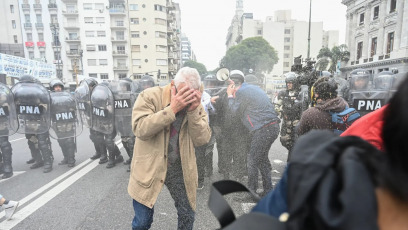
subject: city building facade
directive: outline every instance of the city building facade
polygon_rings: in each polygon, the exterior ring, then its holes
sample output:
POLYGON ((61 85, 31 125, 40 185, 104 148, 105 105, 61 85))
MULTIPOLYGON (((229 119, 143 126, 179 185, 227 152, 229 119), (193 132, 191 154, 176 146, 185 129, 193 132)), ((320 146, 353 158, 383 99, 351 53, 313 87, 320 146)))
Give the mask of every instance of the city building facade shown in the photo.
POLYGON ((3 20, 0 21, 0 26, 1 30, 0 37, 0 53, 13 55, 16 56, 24 57, 24 53, 22 33, 20 18, 19 4, 17 0, 4 0, 0 2, 0 14, 3 15, 3 20))
POLYGON ((188 37, 187 38, 185 34, 182 34, 181 37, 181 61, 183 65, 187 60, 197 61, 194 53, 191 46, 191 43, 188 37))
POLYGON ((385 70, 404 72, 408 72, 408 0, 343 0, 341 3, 347 6, 346 40, 350 53, 350 59, 348 63, 344 63, 341 69, 343 76, 348 76, 351 71, 358 68, 365 68, 373 74, 377 74, 385 70))

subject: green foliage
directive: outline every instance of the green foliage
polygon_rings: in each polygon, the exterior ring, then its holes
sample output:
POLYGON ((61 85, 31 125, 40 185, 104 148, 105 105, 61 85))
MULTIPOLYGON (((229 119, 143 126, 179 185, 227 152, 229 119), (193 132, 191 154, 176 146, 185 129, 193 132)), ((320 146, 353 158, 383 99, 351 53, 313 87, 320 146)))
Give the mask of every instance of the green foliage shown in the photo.
POLYGON ((316 63, 316 69, 321 70, 327 69, 326 68, 327 64, 328 65, 330 66, 329 71, 331 72, 335 72, 336 70, 336 65, 338 61, 344 62, 348 61, 350 57, 350 53, 348 50, 347 45, 343 44, 338 46, 334 46, 331 50, 329 48, 325 47, 320 50, 318 55, 317 58, 318 58, 320 63, 316 63))
POLYGON ((200 76, 205 76, 207 74, 207 70, 204 64, 190 60, 186 61, 183 65, 183 67, 189 67, 197 69, 198 73, 199 71, 200 76))
POLYGON ((261 37, 252 37, 244 40, 239 44, 230 48, 220 62, 220 66, 225 67, 232 69, 245 70, 252 69, 255 73, 268 72, 272 71, 273 67, 278 61, 279 59, 275 50, 266 40, 261 37))

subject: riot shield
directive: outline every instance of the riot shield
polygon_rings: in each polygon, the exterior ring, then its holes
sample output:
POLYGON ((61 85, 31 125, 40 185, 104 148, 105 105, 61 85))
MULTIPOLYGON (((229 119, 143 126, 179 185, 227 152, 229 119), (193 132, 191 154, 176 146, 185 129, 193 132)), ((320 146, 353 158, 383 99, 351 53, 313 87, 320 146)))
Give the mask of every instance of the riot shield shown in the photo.
POLYGON ((48 131, 50 127, 50 95, 47 89, 43 85, 36 83, 31 83, 21 82, 23 83, 18 83, 10 90, 13 92, 14 96, 17 114, 17 118, 19 125, 18 133, 27 134, 40 134, 44 133, 48 131))
POLYGON ((348 81, 340 77, 337 76, 333 78, 336 82, 338 85, 338 87, 336 91, 337 91, 339 97, 345 98, 346 96, 347 89, 349 86, 349 85, 348 81))
POLYGON ((114 105, 115 125, 116 129, 121 136, 133 136, 132 125, 131 121, 132 117, 132 111, 134 103, 136 99, 136 90, 132 88, 134 84, 128 81, 121 80, 118 82, 110 82, 110 89, 112 90, 114 98, 114 105))
POLYGON ((55 139, 63 139, 73 137, 80 135, 83 129, 81 117, 78 117, 78 113, 75 99, 70 93, 66 92, 51 92, 51 123, 50 136, 55 139))
POLYGON ((77 105, 79 115, 82 122, 87 128, 91 128, 91 113, 90 96, 90 92, 89 87, 85 80, 81 82, 81 83, 75 91, 75 98, 77 105))
POLYGON ((14 96, 8 86, 2 83, 0 83, 0 137, 3 136, 9 136, 14 134, 18 129, 18 124, 16 110, 14 102, 14 96))
POLYGON ((111 134, 114 130, 115 119, 114 118, 114 97, 112 92, 109 87, 105 85, 99 84, 93 90, 91 96, 91 109, 92 107, 91 124, 92 124, 91 128, 96 131, 101 132, 105 134, 111 134))

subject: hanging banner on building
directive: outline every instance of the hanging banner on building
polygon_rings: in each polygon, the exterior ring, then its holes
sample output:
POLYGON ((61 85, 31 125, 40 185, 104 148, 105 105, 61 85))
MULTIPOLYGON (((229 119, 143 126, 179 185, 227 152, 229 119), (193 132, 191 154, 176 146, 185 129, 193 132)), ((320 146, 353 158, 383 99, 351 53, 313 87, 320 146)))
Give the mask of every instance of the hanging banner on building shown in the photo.
POLYGON ((33 60, 27 59, 20 57, 4 54, 0 53, 0 74, 5 74, 10 77, 19 77, 25 74, 31 75, 37 78, 52 78, 56 77, 56 69, 55 65, 33 60))

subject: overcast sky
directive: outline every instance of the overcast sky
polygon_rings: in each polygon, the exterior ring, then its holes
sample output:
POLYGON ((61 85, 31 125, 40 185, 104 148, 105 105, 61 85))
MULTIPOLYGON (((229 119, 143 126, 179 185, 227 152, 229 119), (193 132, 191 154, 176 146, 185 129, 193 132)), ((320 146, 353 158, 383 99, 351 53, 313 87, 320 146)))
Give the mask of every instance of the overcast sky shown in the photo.
MULTIPOLYGON (((182 33, 185 33, 191 42, 192 48, 196 55, 197 61, 203 63, 209 71, 217 68, 220 60, 225 55, 226 49, 225 45, 228 28, 235 13, 236 0, 173 0, 179 3, 181 12, 181 23, 182 33)), ((309 0, 244 0, 244 13, 253 13, 255 19, 265 21, 266 16, 273 16, 274 11, 288 9, 292 10, 292 18, 301 21, 308 21, 309 13, 309 0)), ((339 30, 339 44, 345 43, 346 6, 341 4, 341 0, 312 0, 312 21, 323 21, 323 30, 339 30)))

